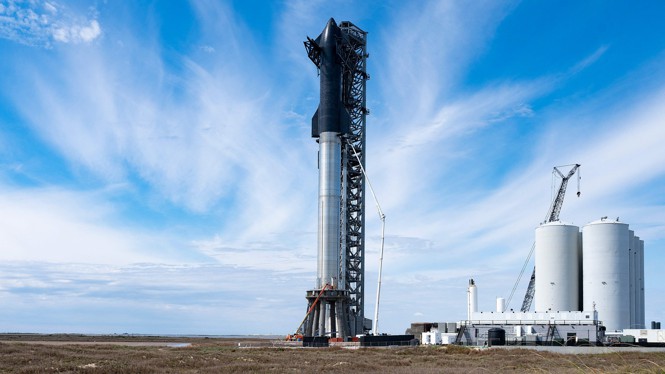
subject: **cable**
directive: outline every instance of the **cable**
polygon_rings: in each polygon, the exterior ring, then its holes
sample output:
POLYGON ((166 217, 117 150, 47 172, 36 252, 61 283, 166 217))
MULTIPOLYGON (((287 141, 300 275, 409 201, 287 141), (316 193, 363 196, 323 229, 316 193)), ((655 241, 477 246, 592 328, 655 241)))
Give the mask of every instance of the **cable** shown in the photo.
POLYGON ((370 180, 364 168, 361 160, 352 143, 348 143, 351 147, 355 156, 359 163, 362 172, 367 181, 374 199, 380 219, 382 223, 381 241, 381 245, 379 263, 379 268, 376 301, 373 331, 373 335, 378 335, 378 322, 379 308, 380 294, 382 275, 382 267, 384 251, 385 227, 385 215, 381 208, 370 180))
POLYGON ((527 258, 523 266, 515 284, 511 292, 509 297, 508 297, 504 311, 507 310, 514 295, 516 290, 527 267, 534 252, 535 248, 535 241, 532 245, 531 249, 527 258))

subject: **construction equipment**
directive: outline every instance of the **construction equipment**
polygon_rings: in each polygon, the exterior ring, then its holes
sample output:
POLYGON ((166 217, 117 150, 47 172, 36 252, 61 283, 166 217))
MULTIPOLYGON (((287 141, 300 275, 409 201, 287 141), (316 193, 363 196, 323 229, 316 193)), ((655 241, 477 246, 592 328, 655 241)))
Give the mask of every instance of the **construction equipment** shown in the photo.
MULTIPOLYGON (((559 220, 559 216, 564 199, 568 183, 571 177, 577 173, 577 197, 581 195, 580 188, 581 173, 579 172, 580 164, 571 164, 567 165, 557 166, 553 168, 553 182, 556 177, 561 178, 561 183, 557 193, 553 200, 549 210, 543 223, 555 222, 559 220), (565 176, 558 168, 573 166, 565 176)), ((527 289, 521 308, 521 312, 529 312, 535 293, 535 265, 527 289)), ((521 279, 526 268, 535 250, 535 243, 534 243, 520 273, 506 304, 507 308, 521 279)))
POLYGON ((325 284, 323 288, 320 291, 317 297, 308 310, 304 318, 294 334, 290 334, 286 336, 286 341, 302 341, 303 335, 302 328, 306 321, 308 317, 314 309, 319 301, 321 297, 327 289, 331 289, 330 284, 325 284))
POLYGON ((581 193, 580 188, 581 173, 578 171, 581 164, 571 164, 562 166, 554 167, 553 174, 558 175, 562 179, 557 195, 553 201, 548 214, 548 217, 544 223, 558 221, 561 208, 563 203, 568 182, 571 177, 577 172, 578 177, 577 180, 577 196, 579 197, 581 193), (565 177, 558 168, 561 167, 565 167, 567 166, 573 166, 570 170, 565 177))

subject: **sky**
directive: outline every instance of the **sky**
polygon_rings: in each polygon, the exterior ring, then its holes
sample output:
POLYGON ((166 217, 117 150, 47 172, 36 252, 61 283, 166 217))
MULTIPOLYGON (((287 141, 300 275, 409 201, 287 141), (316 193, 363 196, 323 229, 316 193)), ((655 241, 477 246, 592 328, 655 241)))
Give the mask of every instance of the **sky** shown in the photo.
MULTIPOLYGON (((552 167, 581 163, 581 197, 575 197, 576 183, 570 183, 560 218, 580 227, 603 216, 620 217, 645 243, 646 321, 665 320, 665 284, 661 270, 665 255, 665 66, 665 3, 658 1, 348 1, 193 1, 112 1, 0 0, 0 223, 0 332, 182 334, 288 334, 296 330, 306 311, 305 292, 316 284, 317 144, 311 137, 310 122, 318 104, 318 73, 306 54, 302 41, 319 35, 329 18, 351 22, 368 32, 367 171, 387 219, 379 331, 399 334, 416 321, 456 321, 466 318, 466 288, 470 277, 477 281, 480 310, 493 310, 496 297, 508 297, 532 245, 536 226, 544 220, 552 197, 552 167)), ((381 225, 372 201, 366 203, 366 317, 374 315, 381 225)), ((523 278, 509 307, 519 308, 529 275, 523 278)))

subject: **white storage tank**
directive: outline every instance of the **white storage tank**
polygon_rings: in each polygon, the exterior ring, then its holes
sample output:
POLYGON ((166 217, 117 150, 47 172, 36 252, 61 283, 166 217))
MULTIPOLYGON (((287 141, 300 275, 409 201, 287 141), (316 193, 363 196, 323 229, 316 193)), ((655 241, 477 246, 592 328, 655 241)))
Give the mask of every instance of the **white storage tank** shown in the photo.
POLYGON ((579 264, 578 271, 578 306, 580 307, 580 311, 582 311, 583 303, 583 243, 582 234, 581 230, 578 234, 578 239, 579 253, 578 260, 579 264))
POLYGON ((637 251, 636 244, 636 238, 633 230, 629 230, 629 291, 629 305, 630 319, 629 328, 638 328, 636 320, 637 315, 636 286, 636 279, 637 275, 636 268, 636 256, 637 251))
POLYGON ((505 298, 499 297, 496 300, 496 312, 501 313, 503 313, 505 310, 505 298))
POLYGON ((628 224, 602 219, 583 226, 583 310, 597 310, 599 319, 609 331, 629 328, 630 322, 630 293, 629 264, 629 233, 628 224))
POLYGON ((478 301, 477 288, 473 279, 469 279, 469 285, 467 293, 467 310, 468 308, 467 320, 471 320, 472 313, 478 312, 478 301))
POLYGON ((637 259, 638 267, 638 282, 637 286, 638 306, 638 323, 641 328, 645 328, 645 310, 644 287, 644 281, 645 277, 644 272, 644 241, 638 238, 638 244, 639 242, 637 259))
POLYGON ((579 227, 559 222, 550 222, 542 225, 535 230, 535 267, 536 271, 535 286, 535 312, 560 311, 580 311, 579 298, 580 263, 579 227))
POLYGON ((629 263, 631 272, 630 276, 631 280, 630 294, 631 296, 631 328, 636 329, 640 329, 645 327, 644 325, 643 278, 643 259, 642 250, 643 242, 637 235, 631 234, 633 230, 629 231, 630 249, 630 259, 629 263))

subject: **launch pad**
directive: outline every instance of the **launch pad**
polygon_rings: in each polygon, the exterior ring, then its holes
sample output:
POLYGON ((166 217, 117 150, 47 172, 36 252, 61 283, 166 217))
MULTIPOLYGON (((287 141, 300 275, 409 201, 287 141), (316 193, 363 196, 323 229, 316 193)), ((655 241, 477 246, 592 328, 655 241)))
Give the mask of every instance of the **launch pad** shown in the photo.
POLYGON ((344 338, 349 336, 347 313, 348 307, 347 302, 348 298, 348 294, 345 290, 329 289, 322 290, 307 290, 308 310, 312 309, 306 319, 304 336, 329 336, 333 338, 344 338))

